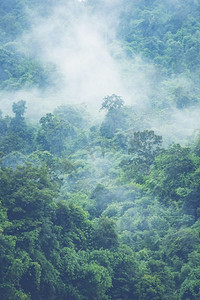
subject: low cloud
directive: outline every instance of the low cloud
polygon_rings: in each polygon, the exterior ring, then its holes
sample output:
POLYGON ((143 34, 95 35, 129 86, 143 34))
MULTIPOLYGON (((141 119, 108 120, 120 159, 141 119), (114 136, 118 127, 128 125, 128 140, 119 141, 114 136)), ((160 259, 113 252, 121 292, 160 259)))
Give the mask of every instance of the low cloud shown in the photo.
MULTIPOLYGON (((49 87, 44 91, 36 89, 23 90, 11 93, 1 91, 1 107, 5 114, 11 112, 12 103, 23 99, 27 101, 27 116, 34 118, 38 118, 48 112, 53 111, 58 105, 85 103, 91 111, 97 112, 101 106, 102 99, 107 95, 116 94, 121 96, 127 105, 133 105, 138 114, 148 112, 151 116, 151 103, 154 96, 161 100, 170 98, 169 88, 164 86, 159 80, 156 69, 153 64, 145 62, 140 55, 128 59, 122 46, 116 38, 116 29, 119 23, 119 17, 122 4, 120 0, 102 1, 100 6, 94 9, 84 1, 67 1, 58 0, 56 4, 48 7, 48 13, 42 13, 38 10, 27 11, 32 22, 31 30, 22 36, 18 42, 20 51, 24 52, 27 56, 32 57, 44 64, 49 63, 56 67, 56 72, 51 75, 55 83, 55 87, 49 87), (7 103, 6 107, 3 103, 7 103)), ((157 117, 149 120, 149 127, 154 129, 163 135, 169 136, 170 131, 173 137, 183 139, 194 131, 200 124, 194 120, 198 120, 198 110, 180 110, 173 108, 168 117, 165 111, 165 119, 157 117)), ((173 87, 173 79, 165 78, 165 81, 173 87)), ((190 95, 190 87, 187 86, 186 92, 190 95)))

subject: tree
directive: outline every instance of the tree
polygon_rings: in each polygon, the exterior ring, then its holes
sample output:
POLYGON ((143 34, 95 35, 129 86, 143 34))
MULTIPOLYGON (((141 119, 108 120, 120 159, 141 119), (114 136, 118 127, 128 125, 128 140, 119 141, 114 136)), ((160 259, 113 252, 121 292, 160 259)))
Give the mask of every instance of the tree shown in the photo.
POLYGON ((116 111, 120 110, 123 106, 124 104, 124 102, 121 97, 114 94, 110 95, 112 96, 108 96, 103 99, 103 102, 100 110, 106 110, 107 112, 116 111))
POLYGON ((113 95, 105 97, 103 100, 103 102, 100 110, 106 110, 107 112, 105 119, 101 126, 100 131, 103 137, 111 138, 114 137, 115 134, 118 129, 124 129, 125 127, 125 115, 123 110, 124 104, 124 102, 121 97, 114 94, 113 95))
POLYGON ((92 216, 94 216, 99 217, 101 214, 112 201, 113 200, 113 196, 111 192, 101 184, 98 184, 93 191, 91 195, 91 199, 94 202, 90 212, 92 216))
POLYGON ((87 121, 88 122, 86 117, 88 117, 85 109, 83 106, 67 105, 63 105, 65 106, 60 106, 54 110, 54 115, 59 117, 60 119, 68 122, 73 126, 80 129, 87 125, 87 121))
POLYGON ((111 298, 112 299, 122 299, 126 300, 133 299, 139 299, 137 298, 136 289, 136 284, 139 279, 140 281, 140 277, 138 271, 138 265, 133 253, 132 249, 127 246, 122 244, 123 245, 120 245, 117 251, 115 250, 111 259, 111 264, 113 271, 113 275, 112 279, 113 285, 110 292, 111 298))
POLYGON ((165 292, 165 287, 161 282, 158 276, 156 275, 152 276, 147 274, 143 276, 138 284, 137 283, 137 288, 138 300, 150 300, 154 299, 155 300, 159 300, 163 299, 163 296, 165 292))
POLYGON ((82 278, 78 279, 79 292, 84 298, 82 299, 87 299, 94 300, 92 299, 100 300, 104 300, 108 299, 108 294, 107 294, 109 290, 112 285, 112 280, 107 269, 93 262, 93 263, 83 265, 80 276, 82 278))
POLYGON ((29 164, 25 165, 26 166, 19 167, 15 170, 11 169, 0 170, 0 199, 2 203, 7 210, 9 221, 13 221, 13 230, 20 234, 20 230, 24 230, 21 222, 22 218, 25 222, 24 225, 26 228, 26 222, 34 221, 33 223, 38 221, 47 216, 51 212, 51 208, 53 204, 53 198, 56 194, 56 185, 52 184, 47 172, 47 170, 43 167, 34 167, 29 164))
POLYGON ((55 209, 54 223, 56 226, 60 226, 59 236, 60 244, 63 248, 69 246, 73 244, 76 249, 86 249, 88 245, 89 240, 91 240, 92 228, 91 224, 88 220, 88 214, 81 208, 73 204, 67 204, 64 200, 57 203, 56 211, 55 209))
POLYGON ((73 129, 68 123, 56 116, 50 113, 49 113, 45 115, 47 116, 41 118, 40 121, 41 127, 38 132, 37 135, 36 140, 39 150, 48 151, 49 151, 53 154, 60 156, 61 156, 66 147, 66 138, 70 135, 73 130, 73 129))
POLYGON ((94 246, 98 248, 109 249, 117 247, 118 243, 118 235, 116 230, 114 221, 110 219, 107 217, 101 217, 98 222, 97 226, 94 232, 94 236, 93 238, 94 242, 94 246))
POLYGON ((15 113, 15 118, 18 119, 22 118, 25 112, 26 108, 26 101, 22 100, 21 100, 16 103, 14 102, 12 106, 13 113, 15 113))
POLYGON ((179 257, 182 261, 186 262, 188 258, 188 254, 195 250, 199 244, 200 240, 199 238, 198 231, 195 230, 190 228, 183 228, 175 232, 170 233, 166 236, 163 244, 164 246, 163 250, 164 250, 167 255, 168 259, 173 262, 173 257, 179 257))
POLYGON ((199 183, 198 185, 199 177, 199 158, 194 155, 189 147, 182 147, 178 144, 172 146, 168 149, 164 151, 156 158, 153 166, 148 177, 146 182, 147 186, 153 195, 158 197, 160 201, 166 204, 170 204, 174 201, 178 203, 178 201, 180 206, 184 206, 193 214, 199 206, 199 183))
POLYGON ((186 277, 185 281, 181 284, 180 293, 180 299, 182 300, 189 299, 194 300, 198 300, 200 297, 200 286, 199 275, 200 269, 198 269, 196 273, 196 275, 194 271, 187 279, 186 277))
POLYGON ((124 170, 127 177, 135 179, 137 183, 142 183, 144 176, 149 174, 150 167, 153 163, 156 156, 161 153, 162 137, 156 134, 151 130, 146 130, 141 132, 139 131, 134 133, 129 142, 128 146, 129 158, 124 161, 122 161, 121 165, 124 170))
POLYGON ((33 144, 34 131, 32 126, 26 124, 26 122, 24 118, 24 115, 26 107, 26 101, 22 100, 15 103, 13 103, 13 112, 15 113, 15 117, 11 118, 5 117, 7 118, 2 119, 0 125, 4 126, 5 131, 3 136, 0 142, 0 149, 6 154, 7 154, 13 151, 20 151, 24 153, 30 152, 32 150, 33 144))

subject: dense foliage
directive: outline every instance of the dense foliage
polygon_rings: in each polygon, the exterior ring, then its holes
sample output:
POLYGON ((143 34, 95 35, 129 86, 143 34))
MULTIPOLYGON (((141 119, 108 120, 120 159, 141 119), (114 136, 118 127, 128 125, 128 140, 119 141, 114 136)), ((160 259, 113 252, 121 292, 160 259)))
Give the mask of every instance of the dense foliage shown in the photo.
MULTIPOLYGON (((22 100, 13 104, 14 117, 1 117, 1 161, 0 184, 1 218, 1 273, 0 294, 3 299, 149 299, 199 299, 199 233, 200 229, 199 218, 199 171, 198 138, 192 147, 175 144, 163 150, 162 146, 162 138, 150 130, 131 132, 120 129, 110 131, 113 117, 109 109, 101 126, 88 128, 88 120, 80 132, 76 120, 81 118, 78 110, 74 107, 61 107, 41 118, 38 126, 28 125, 24 117, 26 103, 22 100), (69 111, 73 111, 73 118, 67 118, 69 111), (102 126, 106 123, 107 129, 102 131, 102 126), (106 130, 112 134, 106 135, 106 130)), ((124 110, 124 107, 115 107, 111 109, 124 110)), ((110 99, 120 100, 112 95, 110 99)))
MULTIPOLYGON (((200 134, 190 138, 190 144, 180 144, 162 145, 162 135, 147 126, 144 116, 139 116, 118 94, 106 95, 99 110, 105 113, 104 118, 100 123, 92 122, 89 113, 80 105, 63 105, 41 117, 37 123, 26 118, 26 100, 14 100, 12 107, 13 116, 0 115, 0 299, 11 300, 15 299, 32 300, 95 300, 111 299, 122 300, 200 300, 200 134)), ((155 92, 150 108, 152 115, 159 114, 161 107, 165 112, 174 106, 181 111, 187 107, 194 106, 198 109, 199 100, 197 83, 199 82, 199 1, 142 1, 123 0, 123 5, 119 5, 120 17, 116 43, 121 43, 130 59, 139 54, 155 65, 161 77, 157 82, 159 87, 165 84, 166 97, 161 100, 155 92), (175 79, 183 75, 194 83, 194 89, 188 90, 175 79)), ((44 87, 50 83, 48 69, 34 58, 18 52, 13 44, 24 31, 31 25, 25 14, 25 9, 31 9, 36 6, 42 14, 49 14, 40 1, 0 1, 0 61, 0 89, 21 88, 28 85, 44 87)), ((94 10, 107 8, 104 1, 91 0, 83 4, 94 10)), ((55 1, 48 1, 50 10, 55 1)))

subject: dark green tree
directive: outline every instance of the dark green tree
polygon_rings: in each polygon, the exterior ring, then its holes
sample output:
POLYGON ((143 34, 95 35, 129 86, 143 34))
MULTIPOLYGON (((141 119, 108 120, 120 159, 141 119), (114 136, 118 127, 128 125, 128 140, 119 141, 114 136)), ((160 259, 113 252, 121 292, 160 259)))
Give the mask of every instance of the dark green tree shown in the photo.
POLYGON ((128 144, 128 150, 130 158, 124 161, 122 161, 121 165, 124 170, 126 175, 129 179, 132 178, 138 183, 142 183, 144 179, 143 178, 149 174, 150 167, 153 163, 156 156, 161 153, 162 137, 156 134, 151 130, 147 130, 140 132, 134 132, 133 137, 132 135, 128 144))
POLYGON ((199 186, 198 182, 199 174, 199 157, 195 156, 191 151, 190 147, 182 147, 179 145, 173 145, 167 150, 166 150, 156 158, 154 164, 147 180, 147 186, 152 193, 162 202, 169 205, 171 203, 175 202, 179 203, 180 207, 185 207, 187 212, 191 213, 196 215, 199 204, 199 186))
POLYGON ((124 105, 124 102, 121 97, 114 94, 113 95, 105 97, 103 100, 102 107, 101 105, 101 110, 106 110, 107 114, 106 113, 105 119, 101 126, 100 131, 102 136, 109 138, 113 138, 118 129, 124 129, 126 125, 125 118, 125 114, 123 109, 124 105))
MULTIPOLYGON (((24 118, 24 115, 26 107, 26 101, 22 100, 15 103, 13 103, 13 111, 15 115, 15 117, 10 119, 7 126, 6 134, 2 141, 1 146, 2 151, 6 154, 7 154, 13 151, 22 151, 20 152, 26 153, 32 151, 33 149, 34 131, 32 126, 26 124, 26 122, 24 118)), ((8 121, 6 117, 3 122, 8 121)))
POLYGON ((66 148, 67 141, 67 137, 73 132, 73 128, 66 122, 58 117, 53 115, 54 114, 48 113, 50 114, 46 114, 46 116, 41 118, 40 121, 41 127, 38 132, 37 135, 36 140, 39 150, 48 151, 55 155, 60 156, 61 156, 63 152, 66 148))
POLYGON ((107 217, 101 217, 98 221, 98 223, 93 234, 94 247, 100 249, 98 248, 109 249, 116 248, 118 244, 118 235, 116 230, 114 221, 110 219, 107 217))

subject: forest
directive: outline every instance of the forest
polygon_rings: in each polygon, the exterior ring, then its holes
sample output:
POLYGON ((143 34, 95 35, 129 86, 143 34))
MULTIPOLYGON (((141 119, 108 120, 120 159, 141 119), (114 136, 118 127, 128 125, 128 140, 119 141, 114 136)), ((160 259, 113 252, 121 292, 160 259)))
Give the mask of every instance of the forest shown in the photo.
POLYGON ((194 0, 106 0, 47 0, 43 2, 36 0, 0 0, 0 299, 5 300, 200 300, 200 64, 200 0, 194 0))

